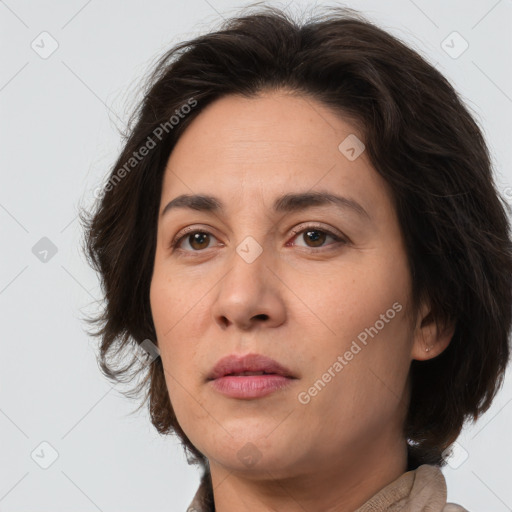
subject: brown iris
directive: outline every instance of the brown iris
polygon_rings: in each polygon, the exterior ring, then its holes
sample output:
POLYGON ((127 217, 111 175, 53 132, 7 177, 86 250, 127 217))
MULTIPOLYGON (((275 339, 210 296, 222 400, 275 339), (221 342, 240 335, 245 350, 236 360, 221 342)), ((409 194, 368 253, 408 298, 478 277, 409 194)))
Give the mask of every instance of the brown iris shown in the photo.
POLYGON ((304 232, 303 236, 311 241, 316 245, 311 245, 314 247, 321 246, 325 240, 325 238, 327 234, 319 230, 309 230, 304 232))
POLYGON ((199 250, 206 248, 208 245, 210 240, 209 239, 210 235, 206 233, 198 232, 189 235, 189 241, 192 248, 199 250), (196 242, 199 246, 195 246, 196 242), (205 243, 206 241, 206 245, 204 245, 205 243))

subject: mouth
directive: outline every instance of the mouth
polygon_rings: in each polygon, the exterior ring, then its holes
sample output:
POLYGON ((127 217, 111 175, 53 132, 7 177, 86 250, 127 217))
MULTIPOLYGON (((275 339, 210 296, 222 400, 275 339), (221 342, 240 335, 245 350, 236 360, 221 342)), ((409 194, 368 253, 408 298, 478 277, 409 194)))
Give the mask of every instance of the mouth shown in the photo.
POLYGON ((288 378, 296 378, 292 371, 276 361, 266 356, 258 354, 250 354, 242 356, 233 354, 220 359, 215 365, 208 376, 208 380, 212 380, 228 376, 241 376, 276 375, 288 378))
POLYGON ((250 354, 245 356, 231 355, 219 360, 210 373, 207 380, 216 391, 230 398, 247 399, 260 398, 288 387, 292 381, 298 378, 293 372, 278 362, 265 356, 257 354, 250 354))
POLYGON ((230 376, 247 376, 268 375, 276 375, 278 374, 272 372, 258 371, 246 371, 242 372, 236 372, 230 373, 223 375, 223 377, 230 376))

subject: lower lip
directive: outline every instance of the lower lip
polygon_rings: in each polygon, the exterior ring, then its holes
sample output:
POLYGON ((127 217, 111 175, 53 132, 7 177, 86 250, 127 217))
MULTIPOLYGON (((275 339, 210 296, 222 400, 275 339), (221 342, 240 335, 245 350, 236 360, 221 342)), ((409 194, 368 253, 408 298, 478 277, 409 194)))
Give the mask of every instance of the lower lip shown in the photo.
POLYGON ((256 398, 260 398, 282 389, 288 386, 292 379, 280 375, 272 374, 267 375, 241 376, 226 376, 210 381, 215 390, 226 396, 233 398, 247 399, 256 398))

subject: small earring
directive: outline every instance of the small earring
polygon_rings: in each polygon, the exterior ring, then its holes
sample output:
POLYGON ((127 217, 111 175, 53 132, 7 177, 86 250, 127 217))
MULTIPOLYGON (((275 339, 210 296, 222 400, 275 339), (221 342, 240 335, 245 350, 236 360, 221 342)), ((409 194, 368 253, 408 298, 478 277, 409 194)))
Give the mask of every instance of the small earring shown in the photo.
POLYGON ((431 349, 431 347, 426 347, 425 350, 427 352, 429 352, 431 349))

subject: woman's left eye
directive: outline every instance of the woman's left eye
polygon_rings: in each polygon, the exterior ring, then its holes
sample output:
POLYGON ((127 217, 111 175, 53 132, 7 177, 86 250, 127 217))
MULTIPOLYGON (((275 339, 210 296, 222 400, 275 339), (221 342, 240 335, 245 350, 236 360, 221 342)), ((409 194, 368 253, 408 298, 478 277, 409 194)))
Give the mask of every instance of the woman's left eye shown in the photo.
MULTIPOLYGON (((309 249, 313 249, 323 246, 326 239, 330 236, 335 242, 348 243, 345 239, 327 229, 314 226, 310 226, 305 228, 298 229, 291 232, 296 240, 302 232, 302 240, 312 244, 304 246, 309 249)), ((171 244, 172 248, 187 252, 192 252, 181 247, 183 241, 188 243, 193 252, 201 252, 202 249, 208 248, 210 237, 217 238, 208 231, 198 229, 194 230, 189 229, 183 234, 176 237, 171 244)))
POLYGON ((326 238, 330 237, 336 242, 341 242, 345 244, 346 240, 340 236, 330 231, 323 228, 313 226, 311 227, 307 227, 293 232, 294 235, 299 235, 303 233, 302 237, 295 236, 296 239, 300 239, 300 238, 308 243, 311 241, 312 245, 306 245, 307 248, 315 248, 323 245, 323 243, 326 239, 326 238))

